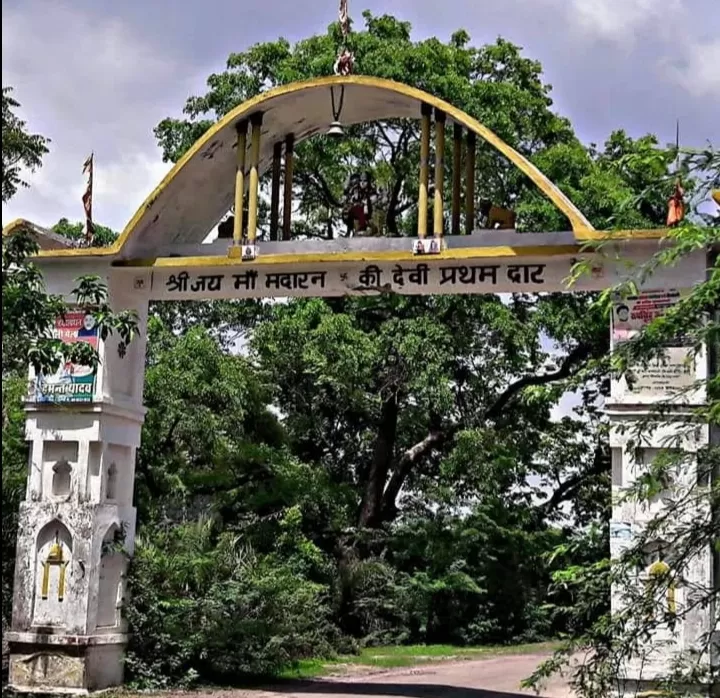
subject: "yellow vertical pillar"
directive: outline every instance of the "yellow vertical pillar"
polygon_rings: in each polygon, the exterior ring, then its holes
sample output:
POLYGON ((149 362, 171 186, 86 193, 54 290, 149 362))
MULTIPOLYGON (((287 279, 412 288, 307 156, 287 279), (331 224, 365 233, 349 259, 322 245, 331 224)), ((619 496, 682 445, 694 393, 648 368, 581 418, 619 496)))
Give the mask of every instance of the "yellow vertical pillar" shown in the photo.
POLYGON ((293 169, 294 149, 294 138, 293 134, 289 134, 286 138, 285 145, 285 161, 284 184, 283 221, 283 240, 290 240, 291 236, 292 212, 293 169))
POLYGON ((270 238, 273 242, 278 240, 279 218, 280 186, 282 146, 281 142, 274 143, 273 152, 272 179, 271 188, 270 234, 270 238))
POLYGON ((247 121, 244 120, 236 125, 237 135, 235 188, 234 209, 233 245, 240 245, 242 240, 244 205, 245 171, 245 164, 247 140, 247 121))
POLYGON ((461 197, 462 175, 462 126, 456 122, 453 129, 453 169, 452 192, 451 235, 456 235, 460 234, 460 219, 461 197))
POLYGON ((248 228, 248 242, 252 245, 255 243, 257 231, 258 204, 259 184, 259 164, 261 136, 262 113, 256 113, 251 118, 252 129, 251 144, 249 180, 248 228))
POLYGON ((431 107, 423 102, 421 109, 421 137, 420 160, 419 192, 418 195, 418 238, 425 238, 427 233, 428 190, 429 170, 430 134, 431 120, 431 107))
POLYGON ((465 233, 469 235, 473 232, 475 221, 475 181, 476 147, 476 134, 470 131, 467 135, 466 170, 465 228, 465 233))
POLYGON ((442 237, 443 233, 443 218, 444 210, 443 206, 444 174, 445 130, 446 114, 436 108, 435 113, 435 165, 434 188, 434 218, 433 233, 435 237, 442 237))

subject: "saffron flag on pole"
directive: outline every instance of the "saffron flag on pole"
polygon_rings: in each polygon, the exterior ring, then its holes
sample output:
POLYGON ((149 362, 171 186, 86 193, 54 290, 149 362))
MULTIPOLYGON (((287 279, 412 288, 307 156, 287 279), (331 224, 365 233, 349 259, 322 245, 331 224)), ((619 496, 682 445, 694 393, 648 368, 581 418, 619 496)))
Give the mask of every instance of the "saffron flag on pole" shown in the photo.
POLYGON ((83 193, 82 200, 85 212, 85 240, 87 245, 91 245, 94 232, 92 217, 93 174, 93 153, 85 160, 83 167, 83 174, 87 176, 87 183, 85 192, 83 193))
POLYGON ((684 190, 682 186, 679 177, 676 181, 673 193, 668 202, 668 210, 666 223, 667 227, 672 227, 676 226, 684 219, 685 214, 684 190))
POLYGON ((673 227, 678 225, 685 218, 686 208, 684 198, 684 191, 681 181, 679 172, 680 168, 680 128, 678 119, 676 123, 676 153, 675 168, 678 173, 675 183, 673 192, 668 202, 668 209, 666 221, 667 227, 673 227))

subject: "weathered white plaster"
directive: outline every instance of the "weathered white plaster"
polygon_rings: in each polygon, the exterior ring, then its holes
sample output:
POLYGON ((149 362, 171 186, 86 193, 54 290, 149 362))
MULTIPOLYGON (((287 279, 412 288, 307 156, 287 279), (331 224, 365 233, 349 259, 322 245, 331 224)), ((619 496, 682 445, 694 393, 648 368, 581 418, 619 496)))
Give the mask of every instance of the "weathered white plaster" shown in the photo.
MULTIPOLYGON (((110 304, 117 309, 132 308, 137 311, 143 340, 123 357, 118 356, 117 341, 100 342, 99 350, 101 361, 93 402, 56 405, 43 403, 27 405, 26 437, 30 444, 27 497, 20 508, 13 608, 12 631, 6 635, 10 645, 10 684, 25 691, 80 692, 99 689, 122 683, 124 646, 127 640, 125 623, 122 618, 127 563, 133 551, 136 513, 132 503, 135 459, 145 412, 142 403, 146 302, 119 305, 126 301, 119 293, 114 296, 110 284, 110 304), (125 378, 114 383, 107 378, 111 372, 125 378)), ((64 272, 57 277, 49 275, 49 285, 66 282, 64 272)))
MULTIPOLYGON (((664 530, 646 545, 643 566, 625 583, 642 587, 649 578, 654 564, 683 552, 675 550, 673 530, 710 516, 708 502, 699 497, 694 498, 695 507, 681 507, 681 514, 674 505, 678 496, 698 487, 697 452, 709 443, 710 431, 709 426, 690 423, 691 408, 704 402, 708 369, 708 353, 703 349, 687 367, 688 377, 684 379, 676 372, 668 389, 659 389, 648 382, 630 391, 624 379, 613 381, 606 411, 609 420, 612 469, 613 510, 611 529, 611 556, 617 559, 657 516, 666 515, 668 523, 664 530), (639 502, 624 495, 649 468, 655 457, 672 449, 679 464, 671 470, 667 487, 648 502, 639 502), (660 404, 664 405, 663 415, 657 415, 652 412, 660 404)), ((627 683, 625 695, 636 695, 636 691, 670 675, 678 658, 702 649, 700 641, 712 628, 713 616, 711 609, 696 603, 713 589, 712 552, 709 546, 684 563, 681 577, 668 593, 670 598, 657 601, 671 615, 684 615, 673 622, 660 622, 638 655, 627 661, 620 669, 618 678, 627 683)), ((623 585, 615 585, 611 594, 611 609, 618 614, 627 604, 623 585)), ((699 654, 700 662, 709 665, 711 658, 707 651, 699 654)))

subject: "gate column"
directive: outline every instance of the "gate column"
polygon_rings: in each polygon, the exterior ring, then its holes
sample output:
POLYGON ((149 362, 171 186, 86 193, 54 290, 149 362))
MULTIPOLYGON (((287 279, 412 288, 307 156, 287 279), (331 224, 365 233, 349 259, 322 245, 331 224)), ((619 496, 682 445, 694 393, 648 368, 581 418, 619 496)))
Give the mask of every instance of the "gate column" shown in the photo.
MULTIPOLYGON (((26 496, 20 507, 11 632, 7 633, 10 652, 10 685, 22 691, 66 693, 88 692, 123 683, 123 657, 128 635, 121 611, 126 594, 126 570, 134 545, 136 511, 133 505, 134 467, 145 412, 142 401, 147 315, 144 272, 132 278, 107 268, 105 273, 109 288, 109 302, 113 310, 133 309, 137 314, 140 334, 121 356, 115 336, 103 343, 92 331, 81 312, 68 314, 62 326, 65 336, 96 343, 101 362, 94 377, 87 369, 66 367, 47 380, 34 380, 27 405, 26 438, 30 445, 26 496)), ((44 269, 49 292, 69 296, 69 281, 85 271, 69 263, 62 273, 44 269)))
MULTIPOLYGON (((691 556, 675 547, 674 526, 686 527, 693 520, 710 516, 708 498, 701 493, 710 483, 698 469, 698 452, 710 443, 711 427, 694 422, 692 415, 707 399, 706 383, 713 368, 705 350, 688 362, 692 349, 682 337, 665 349, 665 361, 653 360, 645 367, 633 367, 624 377, 612 381, 611 395, 605 407, 610 429, 613 504, 610 536, 611 556, 615 561, 641 535, 653 530, 646 543, 638 569, 630 571, 624 583, 613 586, 611 597, 612 613, 619 614, 630 602, 626 592, 640 593, 655 574, 663 574, 669 567, 677 571, 663 598, 657 600, 654 626, 650 636, 641 641, 639 651, 618 668, 618 686, 623 696, 635 696, 672 676, 679 661, 692 656, 694 663, 707 667, 717 662, 713 649, 704 642, 713 628, 714 609, 699 602, 710 595, 717 582, 713 572, 713 553, 710 545, 691 556), (678 465, 662 492, 647 502, 623 497, 623 492, 648 470, 660 453, 669 449, 677 451, 678 465), (683 495, 695 504, 673 509, 678 497, 683 495), (666 522, 657 529, 648 526, 665 514, 666 522), (673 568, 673 559, 686 558, 673 568)), ((668 289, 645 292, 614 303, 611 333, 613 349, 630 339, 646 324, 676 302, 683 292, 668 289)))

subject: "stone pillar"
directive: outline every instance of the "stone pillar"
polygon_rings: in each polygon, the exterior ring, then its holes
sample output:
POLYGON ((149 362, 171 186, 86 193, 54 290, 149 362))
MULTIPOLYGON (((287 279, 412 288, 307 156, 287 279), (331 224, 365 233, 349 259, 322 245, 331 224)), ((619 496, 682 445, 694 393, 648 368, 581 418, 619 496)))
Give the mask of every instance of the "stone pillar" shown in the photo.
MULTIPOLYGON (((611 557, 617 559, 654 518, 672 507, 678 492, 706 484, 698 481, 697 452, 708 444, 710 430, 708 425, 689 425, 688 416, 705 402, 709 364, 706 356, 701 353, 692 364, 686 361, 690 349, 680 339, 665 350, 666 363, 654 360, 645 368, 632 368, 627 377, 613 382, 606 412, 610 425, 613 507, 611 527, 611 557), (682 464, 665 490, 648 502, 621 501, 622 494, 651 463, 658 454, 669 447, 681 451, 682 464), (659 404, 668 405, 662 416, 653 416, 659 404), (638 443, 636 429, 641 422, 643 439, 638 443)), ((619 672, 619 683, 626 696, 634 696, 671 674, 678 658, 700 647, 702 637, 712 629, 713 609, 693 603, 713 588, 713 553, 709 546, 683 566, 681 580, 668 591, 665 611, 684 615, 675 625, 660 621, 649 642, 645 642, 641 654, 626 662, 619 672)), ((650 320, 678 299, 682 291, 652 290, 615 303, 613 312, 612 341, 613 347, 630 338, 650 320)), ((627 583, 641 585, 674 554, 672 525, 686 523, 673 514, 667 528, 649 540, 641 566, 627 583)), ((626 602, 621 585, 612 590, 611 605, 613 612, 620 612, 626 602)), ((710 515, 705 501, 696 499, 694 510, 688 512, 685 504, 685 516, 691 518, 710 515)), ((715 659, 706 652, 700 661, 708 664, 715 659)))
MULTIPOLYGON (((33 391, 27 404, 26 436, 30 447, 27 492, 20 509, 14 586, 12 628, 7 635, 10 652, 10 684, 19 691, 41 693, 81 693, 119 685, 123 680, 123 657, 127 636, 121 608, 126 597, 126 568, 133 551, 136 513, 133 504, 134 467, 144 416, 142 400, 147 312, 144 275, 134 277, 106 268, 112 309, 133 309, 138 313, 140 334, 121 358, 117 339, 98 340, 101 363, 94 381, 86 376, 91 386, 76 393, 72 401, 41 402, 33 391)), ((49 291, 67 294, 67 279, 48 269, 45 275, 49 291)), ((63 376, 66 382, 83 382, 80 370, 73 377, 63 376)), ((88 273, 69 264, 66 272, 88 273)))

